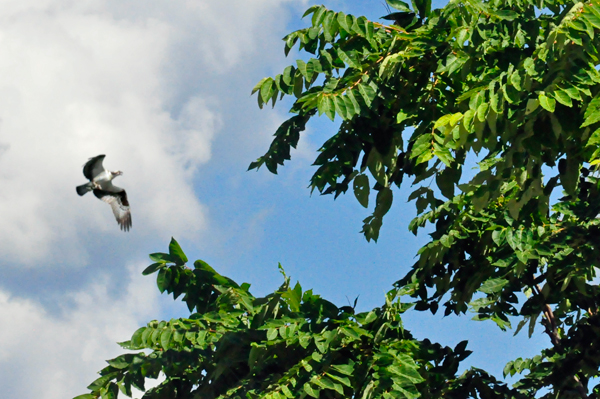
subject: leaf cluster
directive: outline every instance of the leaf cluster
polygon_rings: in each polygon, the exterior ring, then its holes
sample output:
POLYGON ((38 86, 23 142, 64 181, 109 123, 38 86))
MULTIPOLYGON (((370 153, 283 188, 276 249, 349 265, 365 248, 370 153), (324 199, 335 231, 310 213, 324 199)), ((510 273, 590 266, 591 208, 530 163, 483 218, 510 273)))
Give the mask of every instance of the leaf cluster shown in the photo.
MULTIPOLYGON (((600 162, 600 83, 598 41, 600 30, 600 5, 599 1, 529 0, 450 1, 444 9, 432 10, 429 1, 406 2, 391 0, 386 3, 398 10, 383 18, 394 23, 386 25, 338 13, 321 6, 310 7, 311 26, 286 36, 286 53, 296 44, 313 57, 301 63, 314 66, 307 69, 285 69, 302 81, 302 90, 265 92, 262 85, 272 78, 265 78, 256 88, 265 101, 292 93, 296 99, 290 112, 303 120, 302 129, 294 130, 293 148, 311 117, 325 113, 330 119, 341 118, 339 130, 322 145, 314 163, 318 168, 311 179, 311 189, 338 196, 351 186, 359 203, 367 209, 374 190, 377 194, 372 215, 363 220, 363 232, 367 240, 377 240, 384 216, 393 207, 393 186, 401 187, 409 177, 414 188, 407 200, 415 202, 417 214, 408 227, 415 234, 429 223, 432 230, 430 242, 419 250, 417 263, 395 286, 414 298, 415 309, 436 312, 443 305, 445 315, 475 312, 475 320, 491 320, 504 330, 517 320, 516 333, 527 325, 530 336, 539 322, 553 345, 537 357, 507 368, 507 373, 527 373, 517 386, 530 393, 551 386, 551 395, 587 397, 589 381, 600 374, 595 345, 585 346, 600 338, 594 328, 599 308, 596 271, 600 265, 598 169, 600 162), (462 170, 469 154, 479 161, 473 177, 465 178, 462 170), (554 201, 556 190, 563 190, 563 197, 554 201)), ((277 132, 270 150, 249 167, 258 168, 264 164, 273 172, 290 157, 290 148, 277 132)))
POLYGON ((187 258, 176 241, 172 239, 169 253, 152 254, 150 258, 156 262, 145 270, 144 274, 157 273, 157 288, 173 295, 174 299, 181 295, 192 313, 189 317, 162 321, 154 320, 137 330, 130 340, 120 344, 123 348, 133 351, 108 361, 108 366, 99 372, 101 376, 88 387, 92 392, 77 398, 116 398, 119 392, 132 397, 132 387, 145 392, 143 398, 343 398, 350 397, 373 398, 417 398, 426 386, 430 393, 427 397, 451 396, 465 380, 481 386, 497 383, 485 373, 456 375, 459 363, 470 354, 463 341, 454 349, 414 339, 402 326, 401 314, 411 306, 399 301, 402 292, 394 289, 387 294, 385 306, 357 314, 352 306, 338 307, 310 291, 303 291, 299 283, 291 288, 290 280, 283 272, 284 282, 273 294, 258 298, 249 293, 249 284, 239 285, 215 271, 203 261, 195 261, 193 269, 186 266, 187 258), (156 387, 145 390, 145 380, 164 378, 156 387))

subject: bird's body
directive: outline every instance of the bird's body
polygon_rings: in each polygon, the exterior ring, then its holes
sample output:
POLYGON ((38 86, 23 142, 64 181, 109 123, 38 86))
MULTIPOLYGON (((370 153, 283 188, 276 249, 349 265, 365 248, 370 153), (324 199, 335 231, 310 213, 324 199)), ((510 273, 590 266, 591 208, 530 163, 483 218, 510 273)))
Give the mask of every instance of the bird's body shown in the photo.
POLYGON ((85 195, 88 191, 93 191, 94 195, 111 206, 116 219, 122 230, 127 231, 131 228, 132 224, 130 208, 125 190, 112 184, 112 180, 116 177, 122 175, 121 171, 112 172, 105 169, 102 164, 106 155, 99 155, 89 159, 83 168, 83 174, 90 182, 76 187, 77 193, 81 196, 85 195))

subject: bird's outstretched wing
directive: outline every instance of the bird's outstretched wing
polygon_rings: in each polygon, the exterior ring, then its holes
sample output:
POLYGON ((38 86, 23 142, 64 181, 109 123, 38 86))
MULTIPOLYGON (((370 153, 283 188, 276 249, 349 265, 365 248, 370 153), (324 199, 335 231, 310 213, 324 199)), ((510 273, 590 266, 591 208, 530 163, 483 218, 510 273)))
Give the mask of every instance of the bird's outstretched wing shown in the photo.
POLYGON ((109 191, 98 189, 93 190, 95 196, 110 205, 117 221, 122 231, 129 231, 132 225, 132 221, 129 203, 124 189, 111 185, 108 187, 109 191))
POLYGON ((86 163, 83 168, 83 173, 85 177, 91 181, 99 174, 103 172, 104 168, 102 164, 105 155, 99 155, 89 159, 86 163))

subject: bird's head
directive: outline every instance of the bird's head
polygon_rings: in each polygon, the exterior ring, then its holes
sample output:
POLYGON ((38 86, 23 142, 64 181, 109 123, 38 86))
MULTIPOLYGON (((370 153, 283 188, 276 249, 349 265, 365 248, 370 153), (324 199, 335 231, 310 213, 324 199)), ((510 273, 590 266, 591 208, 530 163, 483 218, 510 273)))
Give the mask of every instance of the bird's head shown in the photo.
POLYGON ((121 171, 115 171, 110 173, 113 175, 113 179, 114 178, 118 176, 123 175, 123 172, 121 171))

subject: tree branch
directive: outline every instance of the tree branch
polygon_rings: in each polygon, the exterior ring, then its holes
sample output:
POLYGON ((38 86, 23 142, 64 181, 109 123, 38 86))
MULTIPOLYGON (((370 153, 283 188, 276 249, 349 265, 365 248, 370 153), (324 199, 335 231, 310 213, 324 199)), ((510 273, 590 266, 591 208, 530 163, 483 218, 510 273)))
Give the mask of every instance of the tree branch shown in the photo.
MULTIPOLYGON (((555 317, 553 313, 552 309, 548 303, 547 304, 544 299, 544 307, 543 311, 545 320, 542 324, 545 326, 546 332, 549 336, 553 345, 558 349, 562 349, 559 336, 555 317)), ((588 399, 587 390, 582 383, 578 377, 574 373, 573 378, 575 382, 577 390, 582 399, 588 399)), ((538 284, 533 287, 537 295, 542 295, 542 291, 538 284)))

